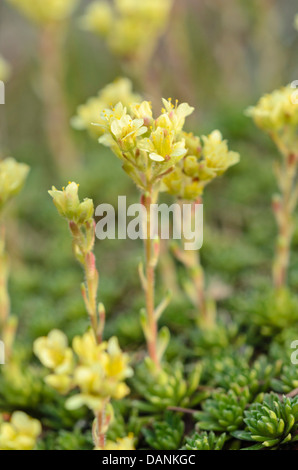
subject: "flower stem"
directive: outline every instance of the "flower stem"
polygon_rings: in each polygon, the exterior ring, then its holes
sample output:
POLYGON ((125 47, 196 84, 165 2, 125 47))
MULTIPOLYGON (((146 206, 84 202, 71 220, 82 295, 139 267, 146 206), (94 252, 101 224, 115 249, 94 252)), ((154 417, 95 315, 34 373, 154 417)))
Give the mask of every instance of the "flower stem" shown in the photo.
POLYGON ((93 330, 95 338, 99 345, 102 341, 102 337, 105 321, 105 311, 103 305, 97 305, 97 296, 99 279, 99 275, 96 266, 96 260, 92 251, 94 243, 95 231, 95 227, 94 223, 86 224, 85 233, 75 222, 70 222, 69 226, 73 237, 73 245, 75 256, 82 266, 85 273, 85 283, 82 284, 81 288, 82 294, 87 312, 90 319, 91 326, 93 330))
MULTIPOLYGON (((201 262, 200 252, 197 250, 185 250, 182 248, 176 247, 173 252, 177 258, 187 269, 192 282, 188 290, 189 296, 191 300, 198 310, 198 323, 201 328, 208 328, 214 326, 215 318, 216 314, 215 309, 207 295, 206 291, 205 274, 201 262)), ((180 201, 181 212, 182 214, 184 201, 180 201)), ((182 242, 184 246, 188 241, 183 237, 182 242)), ((191 225, 191 220, 186 222, 191 225)), ((195 208, 195 204, 200 201, 194 203, 193 209, 195 208)))
POLYGON ((155 365, 159 368, 160 364, 157 351, 157 341, 158 331, 157 322, 155 316, 155 270, 157 262, 157 258, 151 232, 152 228, 151 223, 151 205, 153 201, 153 193, 151 186, 144 196, 144 204, 146 211, 146 236, 144 241, 146 266, 146 287, 145 291, 146 297, 146 307, 148 326, 148 333, 146 336, 147 344, 149 355, 155 365))
POLYGON ((0 327, 1 325, 0 331, 3 333, 7 322, 10 310, 10 301, 8 293, 8 264, 7 255, 5 249, 5 233, 3 227, 1 231, 0 242, 0 327))
POLYGON ((105 405, 101 411, 97 413, 96 417, 97 435, 97 440, 96 444, 99 448, 104 449, 105 447, 106 434, 104 431, 105 410, 105 409, 105 405))
POLYGON ((278 234, 275 257, 273 265, 273 282, 276 290, 280 290, 286 286, 289 266, 290 262, 290 251, 294 228, 293 219, 293 214, 297 205, 297 190, 295 182, 296 181, 298 156, 291 154, 284 157, 283 160, 282 166, 277 168, 277 176, 281 194, 273 199, 273 209, 277 224, 278 230, 278 234))

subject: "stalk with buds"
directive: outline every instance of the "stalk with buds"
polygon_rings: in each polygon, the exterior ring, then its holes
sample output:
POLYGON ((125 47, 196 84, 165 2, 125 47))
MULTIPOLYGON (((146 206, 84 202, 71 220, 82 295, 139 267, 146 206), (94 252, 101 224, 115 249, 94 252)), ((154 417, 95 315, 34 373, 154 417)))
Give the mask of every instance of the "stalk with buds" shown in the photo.
POLYGON ((275 144, 281 155, 281 161, 275 163, 274 168, 278 186, 280 193, 274 196, 272 206, 277 225, 278 231, 276 248, 272 271, 273 283, 276 292, 286 288, 290 261, 291 244, 294 230, 293 216, 297 207, 298 195, 297 181, 298 159, 298 140, 297 136, 298 116, 298 104, 295 98, 296 94, 294 90, 291 86, 287 86, 273 92, 262 97, 256 106, 248 109, 247 114, 252 117, 257 126, 269 135, 275 144))
MULTIPOLYGON (((68 399, 67 404, 68 408, 75 409, 86 404, 94 413, 95 419, 92 431, 94 443, 97 449, 106 450, 106 433, 113 417, 113 410, 110 403, 111 398, 120 399, 129 393, 129 389, 124 382, 124 378, 132 376, 132 370, 128 365, 129 357, 121 352, 116 338, 111 338, 107 344, 103 340, 103 335, 105 323, 105 309, 102 303, 97 303, 97 296, 99 280, 95 257, 93 252, 95 237, 94 205, 92 200, 87 198, 81 203, 78 194, 78 186, 75 182, 71 182, 59 192, 54 186, 49 192, 60 215, 67 219, 72 237, 74 255, 83 268, 85 275, 85 281, 81 287, 82 294, 92 329, 83 336, 75 338, 73 342, 73 351, 67 345, 67 339, 63 333, 55 330, 46 338, 39 338, 35 343, 34 349, 36 354, 44 364, 52 370, 53 374, 48 376, 48 383, 62 393, 67 393, 73 388, 79 387, 82 393, 68 399), (63 364, 45 360, 45 352, 52 347, 59 349, 63 364), (75 355, 77 359, 77 366, 75 366, 75 355)), ((133 439, 131 439, 131 448, 133 448, 133 439)))
MULTIPOLYGON (((8 291, 9 269, 9 258, 6 251, 5 230, 3 224, 0 230, 0 337, 3 341, 5 346, 5 357, 7 361, 11 357, 13 345, 17 327, 17 321, 16 317, 11 315, 10 308, 10 299, 8 291)), ((22 189, 29 171, 29 167, 25 164, 17 163, 13 158, 6 158, 0 162, 0 205, 1 219, 2 217, 2 212, 8 201, 22 189)))
MULTIPOLYGON (((222 137, 221 133, 217 129, 208 136, 198 137, 188 133, 184 135, 186 141, 187 153, 177 166, 173 172, 164 178, 164 183, 169 193, 177 198, 182 209, 185 203, 192 203, 192 210, 189 214, 188 226, 194 226, 193 221, 195 214, 197 204, 202 204, 204 191, 206 187, 216 178, 222 175, 232 166, 238 163, 240 158, 239 154, 229 150, 227 143, 222 137)), ((214 300, 210 298, 206 289, 205 274, 204 269, 201 263, 201 258, 199 250, 184 250, 186 240, 183 240, 182 247, 174 243, 173 250, 176 257, 187 269, 189 280, 185 284, 185 289, 190 299, 197 310, 197 323, 201 329, 209 329, 215 326, 216 312, 216 306, 214 300)))

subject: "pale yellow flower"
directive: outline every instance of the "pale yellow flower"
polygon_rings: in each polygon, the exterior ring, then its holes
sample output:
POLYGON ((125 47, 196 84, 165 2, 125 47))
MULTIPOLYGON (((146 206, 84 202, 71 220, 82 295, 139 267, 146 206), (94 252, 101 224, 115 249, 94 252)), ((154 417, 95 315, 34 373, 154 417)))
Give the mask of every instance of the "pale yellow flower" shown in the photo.
POLYGON ((20 163, 16 162, 13 158, 6 158, 0 162, 0 210, 8 199, 19 193, 23 186, 27 176, 29 172, 29 167, 25 164, 20 163))
POLYGON ((33 348, 35 354, 43 365, 48 368, 55 371, 56 374, 70 374, 73 370, 74 365, 73 354, 72 350, 68 346, 68 341, 66 335, 62 331, 58 330, 52 330, 47 337, 41 337, 35 340, 33 348))
POLYGON ((30 19, 38 23, 48 23, 60 21, 65 19, 69 17, 73 12, 76 6, 77 6, 78 0, 11 0, 6 0, 22 13, 30 19))
POLYGON ((114 442, 110 440, 107 441, 104 447, 105 448, 98 447, 94 449, 97 450, 113 451, 118 450, 135 450, 134 441, 134 436, 131 432, 129 435, 123 438, 118 438, 116 442, 114 442))
POLYGON ((115 148, 115 144, 120 148, 120 157, 122 152, 127 152, 136 147, 136 139, 140 136, 147 132, 147 128, 144 124, 143 119, 133 119, 127 112, 127 108, 123 107, 122 103, 118 103, 114 109, 105 109, 101 116, 105 119, 105 126, 109 133, 102 136, 99 140, 99 142, 113 149, 115 148))
POLYGON ((118 340, 115 336, 109 339, 107 346, 107 352, 105 364, 104 366, 106 375, 113 380, 122 381, 132 376, 133 375, 133 371, 129 364, 130 360, 128 354, 123 353, 120 348, 118 340))
POLYGON ((153 119, 152 106, 151 102, 146 101, 142 101, 144 102, 131 104, 129 107, 131 112, 134 117, 139 119, 143 119, 144 123, 144 124, 147 128, 153 124, 153 119))
POLYGON ((67 400, 66 405, 67 409, 77 409, 83 406, 87 406, 90 410, 96 411, 101 410, 106 399, 109 397, 104 390, 105 376, 104 371, 99 358, 97 363, 91 364, 85 367, 84 365, 76 367, 74 374, 74 384, 80 389, 80 393, 75 394, 67 400))
POLYGON ((123 381, 132 376, 133 372, 129 365, 129 359, 128 355, 122 352, 119 346, 117 339, 113 337, 108 342, 104 342, 99 345, 96 344, 93 333, 89 331, 82 337, 76 337, 73 342, 73 346, 74 350, 78 356, 80 364, 76 368, 74 372, 73 381, 74 385, 80 389, 80 393, 68 398, 66 406, 70 409, 76 409, 84 405, 95 411, 100 410, 105 402, 111 398, 117 399, 121 399, 129 393, 129 389, 123 381))
POLYGON ((103 352, 107 347, 107 343, 103 342, 99 345, 96 343, 93 331, 90 329, 82 336, 76 336, 73 340, 72 346, 74 351, 78 357, 81 364, 88 365, 92 365, 92 364, 100 362, 101 356, 103 352))
POLYGON ((163 128, 159 127, 151 134, 150 138, 143 139, 138 145, 139 149, 148 152, 150 159, 155 162, 164 162, 162 161, 170 162, 170 161, 174 164, 186 155, 187 150, 185 148, 185 141, 183 140, 175 142, 175 136, 176 138, 174 131, 170 132, 163 128))
POLYGON ((10 422, 3 422, 0 426, 0 450, 33 450, 36 444, 37 438, 41 434, 42 428, 39 421, 30 417, 22 411, 15 411, 12 415, 10 422))
POLYGON ((135 138, 147 132, 147 128, 143 125, 144 123, 143 119, 132 119, 129 115, 125 115, 118 119, 114 119, 111 124, 111 132, 115 138, 119 141, 126 140, 130 138, 134 141, 135 138))
POLYGON ((177 133, 181 132, 185 124, 185 119, 189 116, 194 112, 194 108, 185 103, 179 104, 177 100, 174 106, 171 99, 167 100, 163 99, 164 108, 163 113, 157 120, 156 126, 164 127, 177 133))

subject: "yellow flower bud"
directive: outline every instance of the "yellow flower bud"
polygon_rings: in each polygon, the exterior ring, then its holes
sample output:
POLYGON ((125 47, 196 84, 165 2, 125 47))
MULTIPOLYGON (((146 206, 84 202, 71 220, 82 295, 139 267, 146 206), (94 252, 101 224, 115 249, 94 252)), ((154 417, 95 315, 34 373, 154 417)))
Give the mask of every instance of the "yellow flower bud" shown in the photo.
POLYGON ((204 146, 203 153, 206 163, 206 167, 214 172, 214 176, 221 175, 230 167, 238 163, 240 159, 240 155, 238 153, 234 152, 228 150, 227 141, 223 140, 221 134, 218 130, 214 130, 208 137, 204 136, 203 137, 204 146))
POLYGON ((184 160, 184 171, 187 176, 194 177, 198 177, 199 173, 199 163, 196 157, 194 156, 187 156, 184 160))
POLYGON ((92 200, 87 198, 79 205, 79 206, 76 217, 77 217, 78 224, 82 225, 87 222, 91 219, 93 218, 94 210, 94 205, 92 200))
POLYGON ((85 199, 81 204, 78 195, 78 184, 72 182, 67 185, 68 186, 60 191, 53 186, 49 193, 52 198, 55 205, 60 215, 66 218, 70 221, 73 221, 78 224, 82 225, 87 222, 93 217, 94 209, 93 201, 89 199, 85 199))
POLYGON ((149 127, 153 122, 152 107, 151 103, 147 101, 143 101, 142 103, 137 103, 130 105, 130 109, 135 118, 142 119, 146 127, 149 127))
POLYGON ((229 151, 227 143, 222 137, 221 133, 216 130, 211 133, 208 137, 202 137, 203 143, 203 149, 200 145, 200 139, 190 134, 181 133, 186 137, 185 143, 187 156, 179 162, 175 170, 163 178, 163 189, 169 193, 181 199, 192 200, 196 200, 201 196, 206 185, 210 183, 214 178, 223 174, 229 167, 238 163, 240 157, 238 153, 229 151), (191 155, 192 151, 197 155, 191 155))

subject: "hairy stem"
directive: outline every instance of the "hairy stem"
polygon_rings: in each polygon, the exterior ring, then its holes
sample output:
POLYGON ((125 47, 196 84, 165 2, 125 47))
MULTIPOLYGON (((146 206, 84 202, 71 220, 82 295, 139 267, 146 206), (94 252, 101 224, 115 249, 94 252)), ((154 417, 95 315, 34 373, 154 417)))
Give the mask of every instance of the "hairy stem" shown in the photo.
POLYGON ((5 233, 2 228, 0 238, 0 324, 1 328, 0 331, 3 332, 9 316, 10 308, 10 301, 8 293, 8 264, 7 255, 5 249, 5 233))
POLYGON ((278 175, 278 180, 281 193, 280 197, 273 199, 273 209, 277 224, 278 230, 277 244, 276 246, 275 259, 273 265, 273 283, 276 290, 280 290, 286 286, 290 261, 290 251, 294 228, 293 223, 293 214, 297 204, 297 191, 296 186, 297 166, 298 156, 294 155, 288 155, 284 158, 282 166, 279 170, 278 175))
POLYGON ((152 188, 149 188, 149 190, 144 197, 144 205, 146 209, 146 229, 147 233, 144 241, 145 247, 146 273, 146 287, 145 291, 146 295, 146 308, 148 324, 148 333, 146 337, 149 355, 150 357, 157 367, 160 367, 157 351, 157 336, 158 332, 157 323, 155 316, 155 271, 156 263, 153 242, 151 235, 151 218, 150 211, 152 202, 153 194, 152 188))

